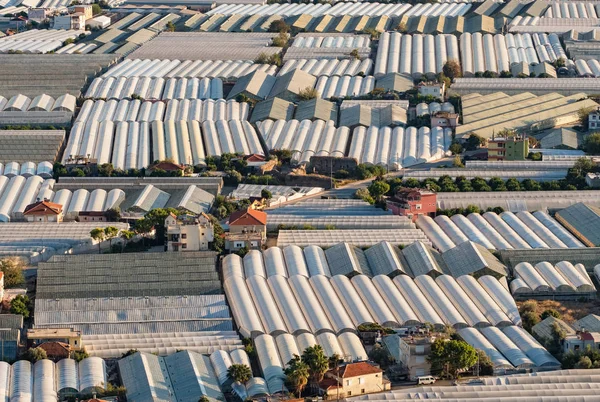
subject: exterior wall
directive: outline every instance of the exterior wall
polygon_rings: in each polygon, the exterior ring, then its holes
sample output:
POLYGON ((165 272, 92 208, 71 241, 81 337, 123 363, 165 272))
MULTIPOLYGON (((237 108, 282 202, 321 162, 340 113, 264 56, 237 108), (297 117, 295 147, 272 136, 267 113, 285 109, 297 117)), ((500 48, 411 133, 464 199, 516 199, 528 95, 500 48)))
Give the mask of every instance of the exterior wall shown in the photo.
POLYGON ((525 160, 529 153, 529 143, 527 139, 522 139, 516 140, 512 138, 506 139, 490 139, 488 142, 488 160, 491 161, 503 161, 501 160, 514 161, 525 160))
POLYGON ((406 216, 414 222, 418 219, 419 216, 424 215, 433 216, 437 211, 437 198, 436 194, 426 194, 421 196, 419 200, 398 200, 388 201, 387 205, 393 214, 406 216))
MULTIPOLYGON (((326 376, 335 380, 342 385, 339 390, 339 397, 342 398, 366 394, 381 392, 390 388, 389 383, 384 384, 383 379, 383 373, 376 373, 374 374, 370 374, 349 378, 339 378, 331 374, 327 374, 326 376)), ((337 389, 330 391, 331 395, 327 394, 327 399, 336 399, 338 395, 337 389)))
POLYGON ((444 95, 445 89, 445 84, 437 85, 439 84, 435 84, 433 85, 423 85, 419 86, 419 94, 425 96, 426 96, 430 95, 441 99, 444 95))
POLYGON ((427 361, 427 357, 431 350, 431 344, 426 340, 409 341, 411 340, 400 338, 400 363, 406 368, 411 379, 422 376, 425 376, 431 374, 431 366, 427 361))
POLYGON ((85 29, 85 23, 86 19, 84 15, 79 14, 77 15, 60 15, 54 17, 53 26, 54 29, 65 29, 67 30, 72 29, 85 29))
POLYGON ((595 130, 600 129, 600 112, 596 111, 595 111, 589 114, 588 130, 595 130))
POLYGON ((48 14, 49 10, 46 8, 32 8, 28 10, 28 15, 29 19, 40 22, 45 20, 48 18, 48 14))
POLYGON ((46 223, 51 222, 62 222, 63 218, 63 214, 62 213, 59 215, 48 215, 44 214, 34 215, 27 215, 26 218, 28 222, 42 222, 46 223))
POLYGON ((1 341, 2 345, 0 348, 0 357, 3 361, 12 360, 16 360, 18 356, 18 341, 1 341))
POLYGON ((445 117, 439 116, 441 117, 433 116, 431 118, 431 127, 442 127, 455 128, 458 124, 458 115, 454 114, 456 115, 450 115, 449 117, 445 117))
POLYGON ((78 5, 73 7, 73 12, 76 13, 82 13, 84 16, 86 20, 92 18, 93 16, 93 10, 92 5, 78 5))
MULTIPOLYGON (((583 351, 587 348, 596 349, 600 349, 600 342, 596 339, 597 340, 587 339, 582 339, 577 335, 568 336, 564 341, 563 346, 563 351, 566 353, 571 352, 575 353, 578 352, 583 351)), ((598 338, 599 333, 595 333, 596 336, 593 338, 598 338)))
POLYGON ((339 170, 345 170, 351 172, 356 169, 358 163, 355 158, 343 157, 317 156, 312 156, 310 159, 310 164, 309 171, 314 171, 314 173, 328 175, 332 172, 335 172, 339 170))
POLYGON ((261 249, 266 239, 263 239, 261 235, 257 233, 249 234, 237 234, 239 235, 231 234, 227 234, 225 240, 225 249, 231 251, 235 251, 239 250, 243 248, 252 249, 261 249))
POLYGON ((214 234, 212 226, 205 224, 186 224, 178 223, 176 219, 170 216, 166 220, 166 229, 167 251, 175 252, 182 251, 197 251, 208 250, 209 243, 214 240, 214 234))

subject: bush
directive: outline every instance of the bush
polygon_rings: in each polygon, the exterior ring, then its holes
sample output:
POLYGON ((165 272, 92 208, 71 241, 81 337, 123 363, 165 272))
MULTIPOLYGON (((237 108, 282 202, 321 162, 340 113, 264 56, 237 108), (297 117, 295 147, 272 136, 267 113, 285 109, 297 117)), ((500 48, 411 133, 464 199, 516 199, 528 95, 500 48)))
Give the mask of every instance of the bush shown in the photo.
POLYGON ((593 133, 588 136, 585 140, 584 147, 586 153, 594 155, 600 155, 600 133, 593 133))
POLYGON ((555 318, 560 319, 561 317, 560 313, 554 309, 547 309, 542 313, 540 318, 543 320, 551 316, 555 318))
POLYGON ((92 4, 92 11, 93 15, 96 15, 101 13, 102 11, 102 9, 99 4, 92 4))
POLYGON ((30 317, 30 301, 28 297, 23 295, 18 295, 11 301, 10 310, 12 314, 22 315, 25 319, 30 317))
POLYGON ((276 47, 285 47, 288 43, 289 38, 287 33, 282 32, 272 40, 272 45, 276 47))
POLYGON ((47 359, 47 354, 45 350, 41 348, 37 347, 33 348, 31 348, 26 351, 24 355, 24 359, 30 361, 31 363, 35 363, 40 360, 47 359))
POLYGON ((269 27, 268 31, 270 32, 281 33, 286 33, 290 32, 291 28, 282 18, 281 20, 277 20, 272 22, 269 27))
POLYGON ((301 100, 305 101, 317 98, 318 96, 318 91, 314 88, 309 86, 299 91, 298 96, 301 100))

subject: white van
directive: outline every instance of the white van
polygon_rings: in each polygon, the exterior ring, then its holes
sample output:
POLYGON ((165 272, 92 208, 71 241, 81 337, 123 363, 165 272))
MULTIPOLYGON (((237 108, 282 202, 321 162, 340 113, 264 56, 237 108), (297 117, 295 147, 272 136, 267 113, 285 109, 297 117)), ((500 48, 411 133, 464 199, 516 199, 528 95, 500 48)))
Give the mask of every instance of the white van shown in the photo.
POLYGON ((420 385, 430 385, 435 383, 436 381, 435 377, 431 376, 419 376, 421 377, 417 377, 417 384, 420 385))

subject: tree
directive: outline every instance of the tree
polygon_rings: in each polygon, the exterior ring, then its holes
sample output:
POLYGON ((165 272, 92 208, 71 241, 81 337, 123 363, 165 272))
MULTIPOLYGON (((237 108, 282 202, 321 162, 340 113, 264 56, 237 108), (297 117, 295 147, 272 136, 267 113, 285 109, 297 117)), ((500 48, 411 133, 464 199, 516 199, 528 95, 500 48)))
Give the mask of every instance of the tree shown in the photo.
POLYGON ((129 241, 130 240, 135 236, 135 232, 128 230, 123 230, 120 232, 120 236, 123 241, 122 244, 121 252, 123 252, 129 241))
POLYGON ((99 14, 103 11, 102 10, 99 4, 92 4, 92 14, 95 15, 99 14))
POLYGON ((507 190, 510 191, 519 191, 521 190, 521 186, 519 181, 515 178, 510 178, 506 181, 505 185, 507 190))
POLYGON ((369 353, 369 359, 377 363, 384 369, 391 365, 393 363, 393 359, 390 355, 384 348, 379 345, 374 346, 369 353))
POLYGON ((122 354, 121 358, 124 358, 134 354, 138 352, 138 350, 136 349, 129 349, 128 351, 122 354))
POLYGON ((364 188, 359 188, 355 193, 355 198, 360 199, 372 205, 376 202, 375 201, 371 195, 368 189, 364 188))
POLYGON ((228 369, 228 375, 234 382, 238 382, 245 385, 249 381, 252 376, 252 371, 247 365, 243 364, 232 364, 228 369))
POLYGON ((467 138, 466 143, 466 150, 471 151, 473 151, 480 147, 480 146, 485 145, 486 142, 484 138, 476 134, 472 134, 467 138))
POLYGON ((112 226, 104 227, 105 239, 109 240, 109 246, 112 246, 112 239, 114 239, 119 233, 119 229, 116 227, 112 226))
POLYGON ((288 366, 284 372, 286 374, 288 381, 298 393, 299 397, 301 397, 302 392, 308 383, 308 380, 310 375, 309 370, 309 366, 304 362, 300 356, 294 354, 294 357, 288 362, 288 366))
POLYGON ((268 32, 283 33, 288 33, 291 28, 288 24, 284 23, 286 22, 283 19, 272 21, 268 29, 268 32))
POLYGON ((543 320, 551 316, 555 318, 560 319, 561 318, 561 314, 557 311, 554 309, 547 309, 540 315, 541 320, 543 320))
POLYGON ((585 108, 581 108, 577 111, 578 121, 579 125, 586 129, 588 128, 589 122, 589 114, 596 109, 593 107, 583 107, 585 108))
POLYGON ((349 55, 353 58, 356 59, 360 60, 358 59, 360 59, 360 55, 359 54, 358 49, 353 49, 350 53, 349 55))
POLYGON ((493 363, 490 358, 485 352, 481 350, 477 350, 478 356, 478 362, 479 370, 478 375, 483 376, 490 376, 494 374, 494 367, 493 363))
POLYGON ((15 257, 0 259, 0 270, 4 276, 4 285, 6 288, 10 288, 18 286, 24 283, 25 279, 23 274, 24 264, 22 259, 15 257))
POLYGON ((521 314, 521 316, 523 328, 529 332, 531 332, 532 327, 538 323, 539 323, 540 319, 539 315, 537 313, 530 311, 525 311, 527 312, 521 314))
POLYGON ((459 143, 455 142, 451 144, 449 148, 450 152, 454 155, 457 155, 463 152, 463 148, 459 143))
POLYGON ((592 363, 591 359, 587 356, 582 356, 579 360, 575 365, 575 368, 578 369, 588 369, 592 368, 592 363))
POLYGON ((203 395, 199 398, 198 402, 210 402, 210 400, 207 396, 203 395))
POLYGON ((118 222, 121 218, 121 213, 120 208, 116 207, 117 208, 111 208, 105 211, 103 215, 106 218, 108 222, 118 222))
POLYGON ((600 133, 593 133, 588 136, 585 141, 584 146, 585 151, 590 154, 595 155, 600 155, 600 133))
POLYGON ((455 155, 453 162, 453 166, 459 168, 464 168, 465 166, 462 161, 459 155, 455 155))
POLYGON ((30 318, 30 301, 28 297, 24 295, 18 295, 11 301, 10 308, 11 313, 21 315, 25 318, 30 318))
POLYGON ((372 197, 376 199, 379 199, 390 190, 390 185, 384 181, 380 180, 376 180, 378 181, 374 181, 370 186, 369 184, 368 190, 372 197))
POLYGON ((329 360, 325 353, 323 349, 320 345, 315 345, 309 347, 305 349, 302 355, 302 360, 308 365, 311 382, 314 386, 318 386, 317 384, 323 379, 324 375, 329 368, 329 360))
POLYGON ((316 88, 311 87, 307 87, 305 88, 300 90, 298 94, 299 98, 304 101, 314 99, 318 97, 318 93, 316 89, 316 88))
POLYGON ((89 354, 84 350, 78 350, 80 351, 75 351, 73 354, 73 359, 77 362, 79 362, 89 357, 89 354))
POLYGON ((265 189, 262 189, 261 192, 261 198, 269 200, 272 199, 272 194, 269 190, 265 189))
POLYGON ((25 352, 24 357, 24 358, 32 363, 36 363, 38 361, 45 359, 47 359, 47 354, 45 350, 39 347, 34 347, 36 348, 30 348, 25 352))
POLYGON ((289 37, 287 33, 280 32, 272 41, 272 45, 276 47, 284 47, 288 44, 289 37))
POLYGON ((170 32, 174 32, 176 28, 174 23, 172 22, 174 21, 168 21, 166 25, 166 31, 170 32))
POLYGON ((96 241, 98 242, 99 255, 101 252, 101 243, 105 238, 106 235, 104 229, 100 228, 95 228, 90 231, 90 237, 96 241))
POLYGON ((454 81, 455 78, 458 78, 462 76, 462 72, 460 64, 457 60, 453 59, 452 59, 450 60, 449 60, 444 64, 442 72, 447 77, 454 81))
POLYGON ((431 346, 431 351, 428 360, 432 366, 432 371, 440 371, 444 374, 454 379, 458 378, 459 371, 472 367, 477 361, 477 350, 467 343, 461 340, 447 340, 439 338, 431 346))

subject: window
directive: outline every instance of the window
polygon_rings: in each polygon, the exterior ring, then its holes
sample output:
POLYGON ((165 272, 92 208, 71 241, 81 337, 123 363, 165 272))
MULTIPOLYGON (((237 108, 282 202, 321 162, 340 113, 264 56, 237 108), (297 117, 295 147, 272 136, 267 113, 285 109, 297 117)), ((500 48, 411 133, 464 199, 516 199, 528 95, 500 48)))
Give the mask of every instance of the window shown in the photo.
POLYGON ((352 394, 352 392, 350 391, 348 391, 348 396, 351 396, 352 394))
POLYGON ((421 364, 425 363, 425 356, 415 356, 415 360, 416 364, 421 364))
POLYGON ((365 380, 364 382, 364 378, 360 377, 359 378, 359 384, 364 384, 365 380))
POLYGON ((364 394, 365 393, 365 389, 363 389, 365 388, 361 389, 361 393, 364 394))
POLYGON ((422 204, 415 204, 416 209, 418 210, 422 209, 422 204))
POLYGON ((236 241, 238 242, 234 242, 234 248, 240 248, 244 247, 244 242, 236 241))
POLYGON ((182 244, 182 249, 186 249, 187 248, 187 244, 185 243, 182 244))
POLYGON ((424 354, 425 352, 425 346, 423 345, 416 345, 415 348, 415 353, 418 354, 424 354))
POLYGON ((182 232, 181 237, 182 239, 186 239, 187 238, 187 234, 183 233, 182 232))
POLYGON ((350 386, 351 384, 351 380, 347 380, 346 383, 347 386, 350 386))

